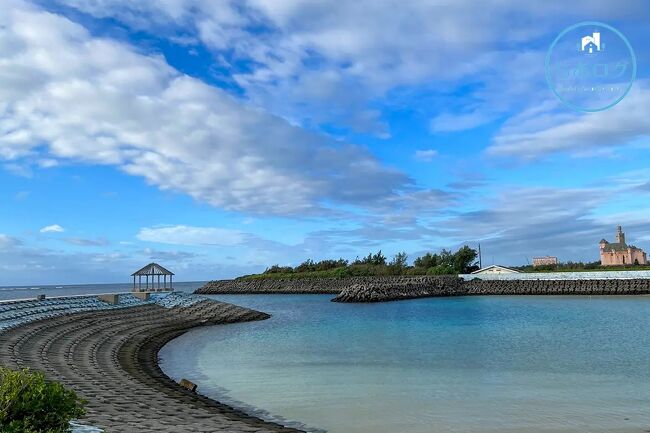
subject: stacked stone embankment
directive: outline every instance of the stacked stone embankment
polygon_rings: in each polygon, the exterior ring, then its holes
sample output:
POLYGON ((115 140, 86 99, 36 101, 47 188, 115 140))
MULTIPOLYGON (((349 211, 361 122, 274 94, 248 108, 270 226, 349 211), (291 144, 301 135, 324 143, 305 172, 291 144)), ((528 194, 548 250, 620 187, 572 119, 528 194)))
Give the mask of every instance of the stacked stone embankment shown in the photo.
POLYGON ((482 280, 476 279, 467 281, 457 277, 447 276, 386 276, 381 277, 313 278, 289 279, 269 279, 213 281, 196 292, 204 294, 255 294, 259 293, 302 294, 314 293, 335 294, 334 302, 376 302, 425 297, 487 295, 631 295, 650 294, 650 279, 523 280, 482 280))
POLYGON ((612 279, 588 280, 480 280, 465 281, 464 285, 467 295, 629 295, 650 294, 650 279, 612 279))
POLYGON ((483 280, 460 281, 452 279, 442 279, 414 284, 394 285, 376 284, 356 285, 342 291, 334 300, 338 302, 378 302, 423 297, 452 296, 511 295, 588 295, 592 296, 605 295, 637 295, 650 294, 650 279, 564 280, 483 280))
POLYGON ((368 276, 363 277, 319 278, 290 278, 284 279, 270 278, 223 280, 212 281, 195 291, 196 294, 338 294, 342 291, 352 286, 393 287, 399 287, 409 284, 418 287, 429 284, 433 284, 441 278, 450 278, 435 276, 368 276))
POLYGON ((376 281, 372 281, 361 284, 354 284, 342 290, 332 301, 337 302, 378 302, 425 297, 456 296, 466 294, 463 285, 463 280, 453 276, 425 276, 421 277, 411 277, 393 281, 389 283, 376 281))

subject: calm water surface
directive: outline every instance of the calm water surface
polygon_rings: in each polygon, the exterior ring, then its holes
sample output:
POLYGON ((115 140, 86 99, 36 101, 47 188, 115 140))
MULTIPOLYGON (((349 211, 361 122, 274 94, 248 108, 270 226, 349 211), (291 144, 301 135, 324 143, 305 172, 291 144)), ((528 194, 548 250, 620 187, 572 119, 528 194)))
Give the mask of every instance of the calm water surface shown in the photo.
POLYGON ((650 432, 650 297, 476 297, 427 299, 364 305, 330 303, 331 295, 229 295, 215 298, 273 313, 271 320, 197 329, 169 343, 161 352, 163 370, 176 379, 185 377, 198 383, 200 392, 234 404, 269 419, 326 430, 333 433, 542 432, 650 432))
MULTIPOLYGON (((107 293, 130 292, 132 289, 132 282, 124 282, 126 283, 104 284, 55 285, 10 286, 0 286, 0 301, 6 300, 25 299, 32 299, 41 294, 53 297, 82 295, 86 295, 107 293)), ((175 291, 192 292, 206 283, 204 282, 173 282, 175 291)))

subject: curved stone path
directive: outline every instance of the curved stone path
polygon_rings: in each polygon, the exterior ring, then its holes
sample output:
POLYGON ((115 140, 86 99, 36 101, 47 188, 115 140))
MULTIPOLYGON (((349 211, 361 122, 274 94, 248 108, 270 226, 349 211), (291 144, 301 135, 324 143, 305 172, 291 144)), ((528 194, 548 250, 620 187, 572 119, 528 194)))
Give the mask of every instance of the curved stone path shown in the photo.
POLYGON ((107 433, 158 432, 281 432, 286 433, 298 431, 252 417, 232 408, 181 388, 161 371, 157 363, 158 350, 167 342, 191 328, 204 325, 266 319, 266 314, 224 303, 206 300, 188 307, 164 308, 157 305, 147 305, 114 310, 78 313, 31 323, 0 333, 0 364, 14 368, 30 368, 43 371, 49 379, 60 381, 88 401, 87 414, 82 421, 106 429, 107 433))

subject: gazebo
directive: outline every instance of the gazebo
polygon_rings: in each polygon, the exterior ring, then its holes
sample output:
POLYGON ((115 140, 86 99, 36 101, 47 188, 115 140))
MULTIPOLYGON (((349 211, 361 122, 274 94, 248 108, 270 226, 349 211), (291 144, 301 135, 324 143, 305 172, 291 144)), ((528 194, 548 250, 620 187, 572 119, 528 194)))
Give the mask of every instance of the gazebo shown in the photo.
POLYGON ((132 274, 133 278, 133 292, 152 291, 169 290, 173 290, 173 273, 160 265, 156 263, 151 263, 132 274), (144 291, 142 285, 142 277, 146 277, 144 291), (169 276, 169 288, 167 285, 167 276, 169 276), (161 275, 163 277, 162 288, 161 285, 161 275), (136 287, 136 277, 139 279, 136 287), (151 286, 149 283, 149 277, 151 277, 151 286), (157 279, 157 286, 156 283, 156 277, 157 279))

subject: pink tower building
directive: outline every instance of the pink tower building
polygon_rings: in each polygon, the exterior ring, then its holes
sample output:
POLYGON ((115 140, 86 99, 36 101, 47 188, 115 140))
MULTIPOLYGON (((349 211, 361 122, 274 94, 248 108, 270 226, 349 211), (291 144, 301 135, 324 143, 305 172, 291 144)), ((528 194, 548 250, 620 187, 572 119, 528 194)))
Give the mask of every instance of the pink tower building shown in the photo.
POLYGON ((615 243, 609 243, 607 240, 603 239, 599 242, 601 265, 604 266, 614 266, 619 265, 623 266, 628 265, 647 265, 647 254, 642 250, 636 247, 626 244, 625 238, 625 234, 622 230, 622 226, 617 226, 616 241, 615 243))

